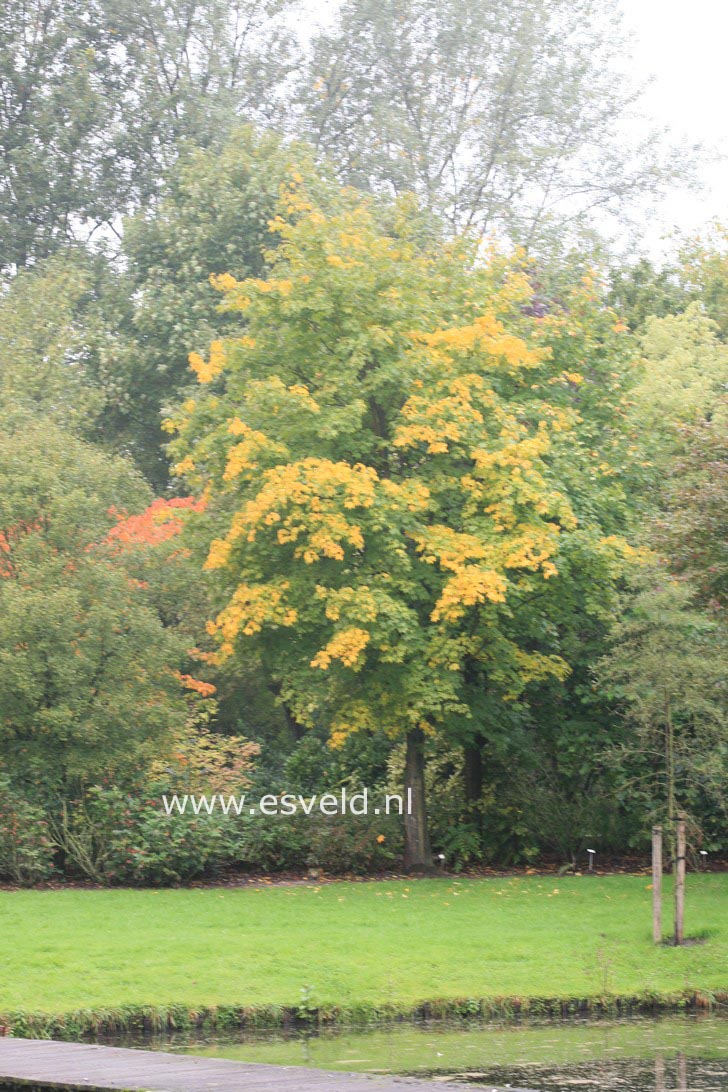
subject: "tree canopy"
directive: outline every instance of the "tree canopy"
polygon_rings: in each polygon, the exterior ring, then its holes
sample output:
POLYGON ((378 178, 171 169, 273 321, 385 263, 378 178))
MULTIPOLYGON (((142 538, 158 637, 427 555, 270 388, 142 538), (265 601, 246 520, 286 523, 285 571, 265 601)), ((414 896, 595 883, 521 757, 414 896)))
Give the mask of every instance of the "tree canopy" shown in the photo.
POLYGON ((181 687, 172 670, 183 654, 171 632, 165 632, 142 587, 115 560, 103 540, 116 521, 110 508, 140 506, 148 496, 147 488, 127 462, 112 459, 50 422, 29 420, 4 430, 0 439, 0 669, 4 681, 0 703, 3 762, 27 785, 43 786, 56 797, 66 798, 84 784, 138 765, 146 742, 158 747, 173 726, 186 716, 181 687))
POLYGON ((119 0, 7 0, 0 13, 0 224, 3 230, 0 269, 22 267, 46 256, 68 240, 85 240, 97 232, 118 232, 123 215, 149 202, 188 141, 203 146, 222 140, 238 119, 273 122, 280 107, 280 88, 293 60, 291 36, 278 18, 287 8, 286 0, 119 0))
POLYGON ((595 0, 344 0, 333 28, 318 33, 300 91, 304 120, 313 145, 333 160, 345 181, 364 189, 417 193, 424 204, 445 217, 455 231, 471 227, 483 233, 498 232, 525 243, 537 242, 554 225, 561 231, 597 208, 623 211, 631 196, 657 189, 668 175, 654 134, 638 146, 630 146, 623 123, 640 98, 623 65, 624 40, 617 6, 595 0))
MULTIPOLYGON (((248 316, 243 338, 213 341, 208 356, 190 355, 204 393, 184 404, 168 426, 176 432, 177 471, 208 501, 202 521, 214 536, 204 567, 218 575, 221 609, 210 625, 224 657, 260 642, 295 719, 308 727, 326 719, 334 746, 355 730, 383 731, 421 748, 421 733, 451 732, 459 720, 471 718, 485 693, 509 702, 530 682, 570 670, 530 605, 559 574, 560 558, 578 550, 583 564, 606 569, 627 545, 603 534, 567 475, 560 475, 557 451, 575 452, 577 413, 552 397, 554 389, 580 388, 584 376, 564 369, 547 344, 551 325, 523 316, 531 288, 519 270, 499 262, 478 269, 461 240, 438 252, 423 250, 407 237, 405 219, 398 234, 386 235, 354 193, 342 195, 340 211, 328 216, 310 203, 296 173, 273 227, 282 235, 266 279, 217 278, 228 309, 248 316), (513 623, 520 612, 531 613, 532 630, 513 623)), ((411 846, 414 864, 426 862, 411 846)))
POLYGON ((171 827, 152 799, 173 783, 303 791, 366 785, 379 795, 410 789, 415 812, 405 817, 407 864, 427 867, 431 843, 454 866, 577 856, 588 844, 617 853, 640 848, 664 794, 691 813, 691 837, 718 845, 725 801, 717 787, 724 772, 725 494, 728 263, 723 228, 676 242, 674 258, 660 266, 637 251, 621 259, 607 226, 687 169, 688 152, 666 154, 659 133, 630 141, 641 96, 625 77, 628 46, 615 0, 341 0, 326 27, 300 33, 292 0, 8 0, 0 13, 0 659, 0 787, 9 831, 29 831, 22 854, 0 837, 0 876, 48 876, 53 867, 103 881, 166 882, 244 860, 253 867, 390 867, 401 849, 401 824, 355 818, 330 828, 198 821, 171 827), (668 742, 673 756, 666 768, 654 751, 668 742))

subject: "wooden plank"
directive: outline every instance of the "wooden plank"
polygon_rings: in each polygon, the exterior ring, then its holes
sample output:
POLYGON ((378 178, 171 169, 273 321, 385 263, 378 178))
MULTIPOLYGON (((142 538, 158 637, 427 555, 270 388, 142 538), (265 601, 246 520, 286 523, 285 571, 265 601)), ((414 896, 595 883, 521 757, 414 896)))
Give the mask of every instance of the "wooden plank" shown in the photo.
MULTIPOLYGON (((401 1077, 331 1072, 299 1067, 279 1067, 259 1064, 76 1043, 6 1038, 0 1040, 0 1087, 13 1081, 49 1087, 75 1086, 95 1092, 122 1090, 126 1092, 438 1092, 464 1092, 464 1085, 439 1080, 435 1082, 401 1077)), ((511 1088, 510 1092, 529 1092, 511 1088)))

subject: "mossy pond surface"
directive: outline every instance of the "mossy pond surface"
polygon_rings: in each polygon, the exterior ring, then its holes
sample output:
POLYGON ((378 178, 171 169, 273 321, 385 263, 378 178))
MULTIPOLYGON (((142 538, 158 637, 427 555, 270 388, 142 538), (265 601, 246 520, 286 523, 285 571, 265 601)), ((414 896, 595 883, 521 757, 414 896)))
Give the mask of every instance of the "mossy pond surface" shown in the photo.
POLYGON ((516 1022, 497 1024, 456 1024, 445 1023, 403 1024, 367 1030, 324 1031, 314 1034, 275 1032, 247 1034, 234 1040, 220 1037, 193 1042, 167 1041, 164 1047, 208 1056, 279 1065, 299 1065, 325 1069, 412 1075, 456 1079, 475 1088, 493 1086, 533 1089, 537 1092, 568 1092, 613 1089, 617 1092, 728 1092, 728 1018, 710 1015, 647 1018, 516 1022))

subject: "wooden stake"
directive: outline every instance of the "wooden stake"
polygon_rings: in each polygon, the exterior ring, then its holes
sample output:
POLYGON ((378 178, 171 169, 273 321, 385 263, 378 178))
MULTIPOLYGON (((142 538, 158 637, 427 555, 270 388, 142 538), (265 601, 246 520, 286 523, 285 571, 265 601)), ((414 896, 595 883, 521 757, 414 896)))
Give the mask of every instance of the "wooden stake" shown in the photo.
POLYGON ((661 943, 662 937, 662 827, 658 825, 652 828, 652 877, 653 899, 653 939, 655 943, 661 943))
POLYGON ((685 863, 686 845, 685 822, 684 818, 679 818, 676 824, 676 864, 675 887, 675 926, 674 941, 676 947, 684 942, 684 906, 685 884, 685 863))
POLYGON ((655 1059, 655 1092, 665 1092, 665 1062, 663 1056, 657 1056, 655 1059))

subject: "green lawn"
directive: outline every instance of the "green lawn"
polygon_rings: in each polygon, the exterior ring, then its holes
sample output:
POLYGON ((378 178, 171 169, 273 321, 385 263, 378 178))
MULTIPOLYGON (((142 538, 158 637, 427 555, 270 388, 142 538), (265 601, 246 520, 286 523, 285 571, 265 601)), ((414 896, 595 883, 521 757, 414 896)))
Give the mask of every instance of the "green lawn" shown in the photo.
POLYGON ((81 1008, 108 1008, 124 1005, 297 1005, 306 986, 315 1005, 404 1004, 435 998, 511 996, 532 997, 596 996, 605 992, 626 995, 644 991, 721 990, 728 988, 728 875, 689 875, 685 926, 689 935, 705 934, 706 943, 677 950, 651 945, 649 878, 633 876, 395 881, 249 889, 16 891, 0 893, 0 1011, 22 1010, 60 1013, 81 1008))

